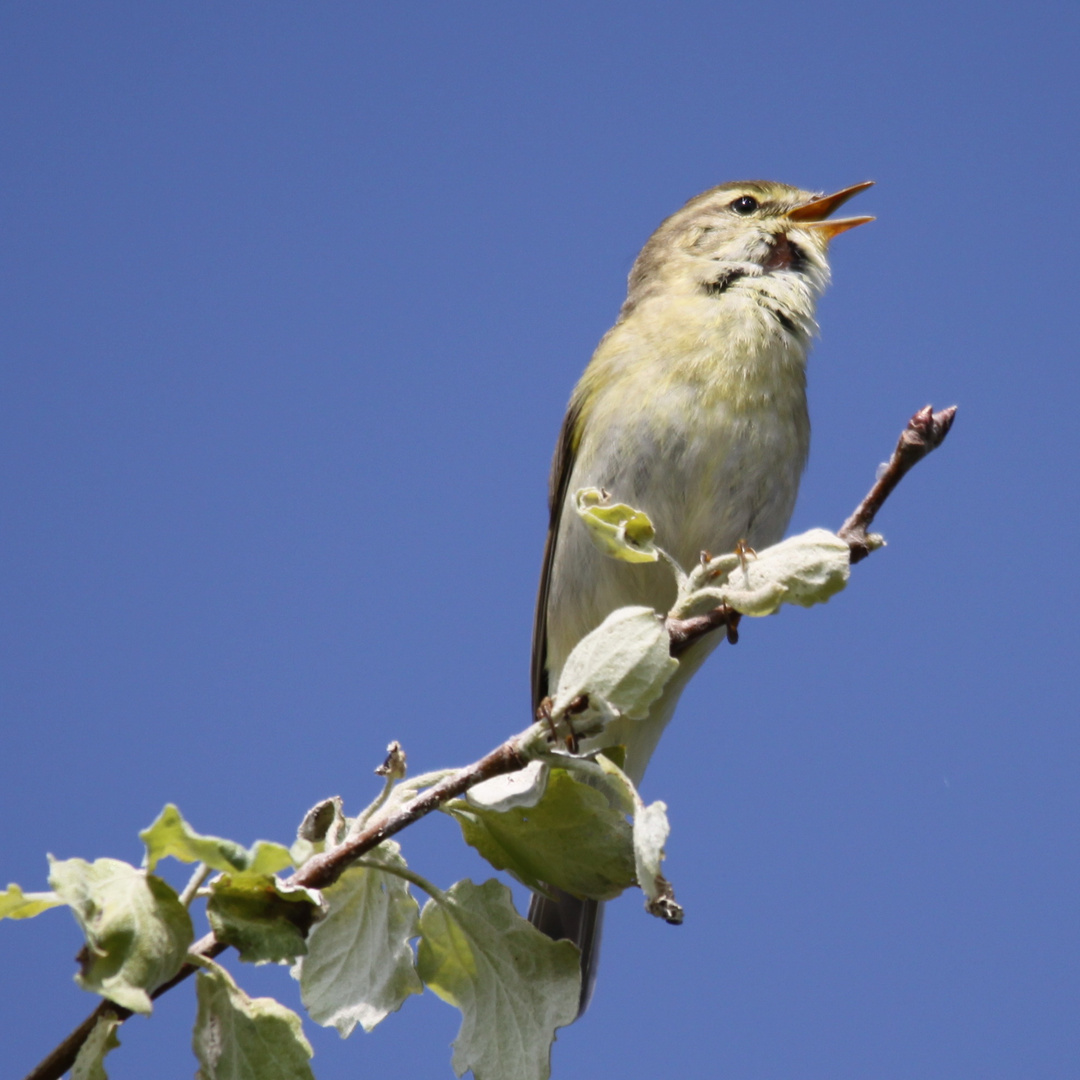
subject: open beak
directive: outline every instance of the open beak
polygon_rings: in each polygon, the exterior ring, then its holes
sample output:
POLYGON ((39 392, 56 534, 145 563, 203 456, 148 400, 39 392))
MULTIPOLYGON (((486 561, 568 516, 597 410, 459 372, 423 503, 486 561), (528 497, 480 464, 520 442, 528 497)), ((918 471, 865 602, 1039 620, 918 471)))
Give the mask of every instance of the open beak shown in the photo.
POLYGON ((814 200, 788 212, 787 217, 804 227, 811 228, 829 240, 843 232, 862 224, 875 220, 873 216, 864 216, 827 220, 831 214, 855 195, 873 185, 874 181, 866 181, 814 200))

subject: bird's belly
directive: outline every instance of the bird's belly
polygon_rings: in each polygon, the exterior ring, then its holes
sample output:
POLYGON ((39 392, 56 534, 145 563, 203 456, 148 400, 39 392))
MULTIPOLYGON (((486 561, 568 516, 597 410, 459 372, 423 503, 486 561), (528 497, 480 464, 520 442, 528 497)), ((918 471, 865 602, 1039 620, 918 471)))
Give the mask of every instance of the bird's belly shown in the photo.
POLYGON ((629 604, 643 604, 667 611, 676 597, 672 573, 664 564, 628 564, 611 559, 595 549, 573 506, 574 492, 583 487, 603 487, 614 502, 624 502, 647 512, 655 525, 658 543, 687 569, 706 551, 716 554, 732 550, 740 540, 760 549, 781 539, 792 511, 806 455, 809 435, 804 394, 778 408, 775 399, 763 398, 762 407, 733 409, 722 399, 703 405, 699 387, 674 387, 626 421, 586 430, 579 447, 560 524, 549 594, 549 671, 556 676, 571 648, 613 610, 629 604))

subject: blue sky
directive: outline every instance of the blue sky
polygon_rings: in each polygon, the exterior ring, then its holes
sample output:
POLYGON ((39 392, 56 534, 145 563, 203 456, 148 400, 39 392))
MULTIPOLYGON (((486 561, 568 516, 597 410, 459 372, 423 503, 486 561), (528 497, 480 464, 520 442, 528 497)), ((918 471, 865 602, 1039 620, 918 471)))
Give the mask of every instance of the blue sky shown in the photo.
MULTIPOLYGON (((467 762, 527 723, 530 618, 544 532, 546 471, 566 398, 597 340, 615 317, 633 256, 659 221, 700 190, 729 179, 766 177, 825 191, 874 178, 857 207, 879 221, 839 239, 809 379, 815 441, 792 529, 838 525, 862 495, 907 417, 925 403, 961 405, 950 441, 906 480, 877 523, 890 541, 827 607, 755 622, 698 675, 644 782, 645 797, 667 801, 673 825, 666 869, 688 914, 678 930, 646 917, 635 894, 612 904, 593 1008, 555 1046, 555 1077, 708 1075, 742 1080, 1063 1077, 1080 1066, 1077 647, 1077 87, 1078 10, 1074 4, 434 4, 6 4, 0 14, 0 341, 4 357, 0 403, 3 880, 43 888, 46 855, 139 859, 138 831, 174 800, 198 829, 241 840, 288 839, 313 801, 337 793, 355 810, 371 796, 386 742, 400 738, 415 770, 467 762)), ((95 1005, 70 981, 80 937, 62 910, 0 929, 0 1046, 20 1076, 95 1005)), ((379 1074, 446 1076, 458 1014, 427 995, 367 1037, 309 1029, 319 1080, 379 1074)), ((124 1028, 110 1077, 190 1077, 188 987, 124 1028)), ((403 838, 410 863, 438 883, 490 876, 442 819, 403 838)), ((242 969, 244 987, 296 1001, 283 971, 242 969)))

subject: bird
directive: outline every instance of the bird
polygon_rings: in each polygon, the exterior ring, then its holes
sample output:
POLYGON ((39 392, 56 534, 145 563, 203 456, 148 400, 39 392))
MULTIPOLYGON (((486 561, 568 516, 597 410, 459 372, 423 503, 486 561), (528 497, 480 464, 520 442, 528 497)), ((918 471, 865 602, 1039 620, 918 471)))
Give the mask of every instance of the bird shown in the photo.
MULTIPOLYGON (((688 569, 706 552, 714 554, 766 547, 781 540, 792 513, 809 449, 810 427, 806 396, 806 357, 817 332, 815 305, 830 281, 828 250, 833 237, 874 219, 868 216, 831 218, 838 208, 874 182, 859 183, 830 194, 760 180, 725 183, 699 194, 660 224, 638 255, 629 274, 627 295, 613 327, 605 334, 571 395, 554 453, 549 486, 549 522, 534 622, 532 649, 533 708, 555 693, 561 670, 575 644, 617 608, 642 604, 667 613, 675 599, 674 577, 664 564, 634 565, 604 557, 574 510, 575 491, 591 487, 648 514, 656 530, 656 543, 688 569)), ((624 772, 637 785, 688 681, 725 635, 717 629, 680 656, 680 668, 643 721, 617 717, 584 751, 618 744, 625 748, 624 772)), ((548 886, 548 895, 533 893, 528 920, 550 938, 572 940, 581 951, 580 1016, 588 1006, 595 982, 604 904, 548 886)))

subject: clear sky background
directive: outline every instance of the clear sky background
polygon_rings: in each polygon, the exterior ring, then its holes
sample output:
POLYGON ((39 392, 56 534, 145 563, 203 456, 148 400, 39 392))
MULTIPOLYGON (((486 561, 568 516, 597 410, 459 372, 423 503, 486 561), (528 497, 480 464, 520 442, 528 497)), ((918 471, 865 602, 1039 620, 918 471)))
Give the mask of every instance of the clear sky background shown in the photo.
MULTIPOLYGON (((555 1078, 708 1076, 744 1080, 940 1080, 1074 1077, 1080 1070, 1080 731, 1077 724, 1078 64, 1080 10, 1075 3, 420 3, 5 3, 0 11, 0 333, 2 881, 44 888, 46 855, 140 859, 139 831, 173 800, 201 832, 289 841, 305 809, 336 793, 355 811, 371 797, 387 741, 401 739, 415 771, 470 761, 528 722, 529 628, 544 531, 546 470, 568 392, 619 307, 632 257, 659 221, 700 190, 729 179, 767 177, 825 191, 874 178, 856 208, 879 221, 839 239, 809 375, 814 444, 792 529, 838 525, 865 491, 908 416, 925 403, 961 406, 951 439, 906 480, 877 523, 890 541, 827 607, 753 622, 698 675, 645 780, 644 795, 667 801, 673 826, 666 869, 688 914, 681 929, 648 918, 636 893, 612 904, 593 1008, 554 1047, 555 1078)), ((26 923, 0 923, 0 1040, 4 1075, 21 1076, 97 1003, 71 982, 80 935, 61 909, 26 923)), ((446 1077, 459 1014, 428 995, 349 1041, 307 1023, 319 1080, 382 1075, 446 1077)), ((191 986, 124 1026, 111 1077, 190 1078, 191 986)), ((411 864, 438 883, 491 876, 443 818, 422 823, 402 838, 411 864)), ((298 1000, 283 970, 243 968, 245 989, 298 1000)))

